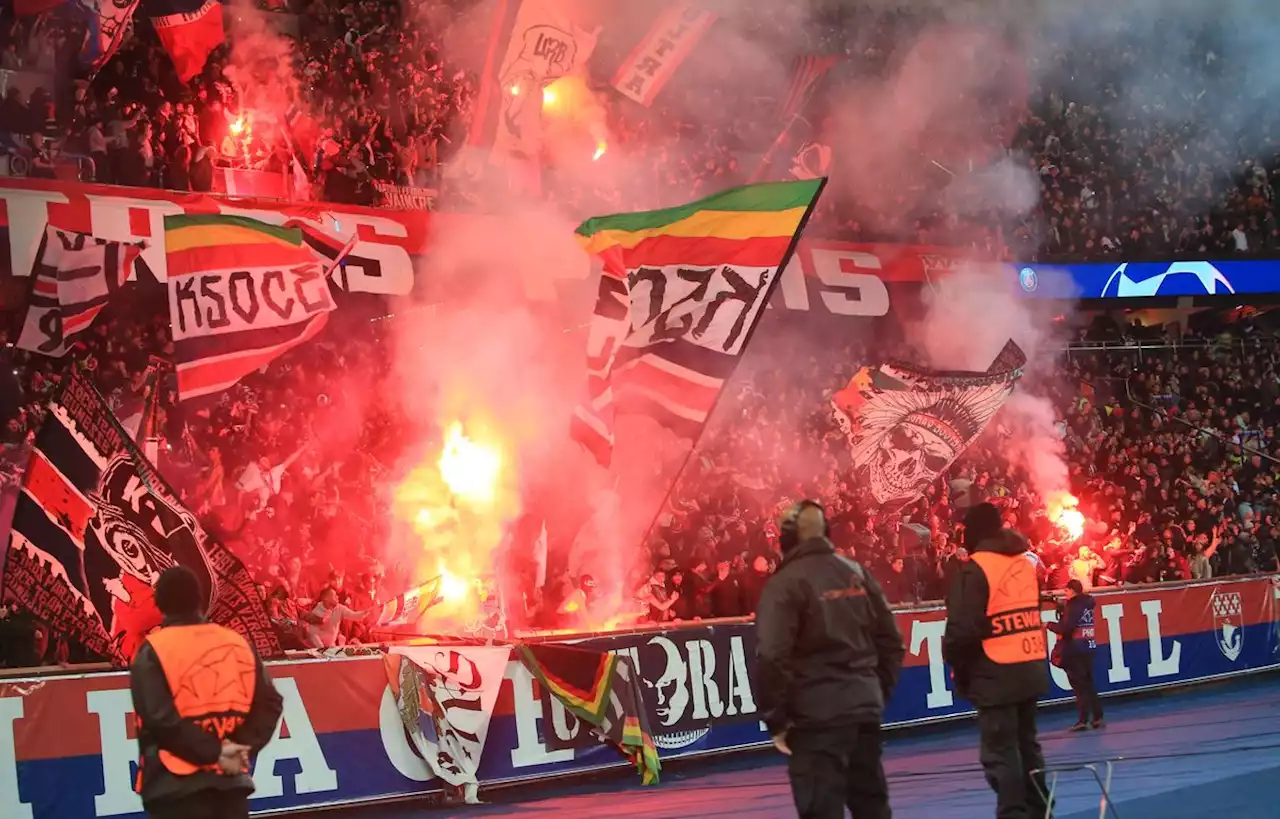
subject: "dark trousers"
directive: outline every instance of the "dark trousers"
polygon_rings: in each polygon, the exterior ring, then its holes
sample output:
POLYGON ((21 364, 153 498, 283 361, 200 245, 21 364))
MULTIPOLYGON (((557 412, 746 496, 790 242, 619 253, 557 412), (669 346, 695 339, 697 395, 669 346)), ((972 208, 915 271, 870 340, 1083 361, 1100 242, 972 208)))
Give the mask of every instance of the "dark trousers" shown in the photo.
POLYGON ((800 819, 843 819, 846 806, 856 819, 891 819, 888 797, 888 787, 881 760, 881 730, 879 724, 858 724, 805 731, 792 729, 787 738, 791 753, 788 769, 793 796, 800 819))
POLYGON ((149 819, 247 819, 249 813, 248 794, 243 791, 222 791, 205 789, 182 798, 159 801, 146 806, 146 813, 149 819))
POLYGON ((1063 667, 1074 694, 1078 711, 1078 722, 1083 723, 1090 721, 1098 722, 1103 720, 1103 712, 1093 676, 1093 658, 1091 654, 1072 656, 1064 659, 1063 667))
POLYGON ((988 783, 997 796, 996 819, 1043 819, 1046 815, 1043 773, 1033 782, 1031 771, 1044 768, 1044 760, 1037 736, 1035 699, 1022 703, 977 709, 980 735, 980 760, 988 783))

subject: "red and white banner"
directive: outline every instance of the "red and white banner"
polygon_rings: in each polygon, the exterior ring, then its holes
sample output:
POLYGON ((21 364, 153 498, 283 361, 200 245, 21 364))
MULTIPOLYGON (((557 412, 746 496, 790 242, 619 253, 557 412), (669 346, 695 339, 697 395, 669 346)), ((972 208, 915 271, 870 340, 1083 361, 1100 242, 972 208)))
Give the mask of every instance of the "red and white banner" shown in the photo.
MULTIPOLYGON (((163 235, 166 214, 225 214, 246 216, 279 226, 294 219, 345 241, 354 237, 357 241, 333 281, 347 291, 402 296, 412 292, 416 274, 431 275, 427 256, 437 232, 500 237, 510 230, 501 218, 475 214, 385 210, 327 203, 289 204, 273 201, 42 180, 0 178, 0 279, 30 276, 46 225, 121 242, 148 242, 140 257, 140 265, 163 284, 168 281, 163 235)), ((968 261, 965 251, 941 247, 854 243, 805 238, 784 270, 771 306, 794 311, 818 311, 851 318, 876 318, 891 314, 891 303, 904 307, 900 296, 968 261)), ((524 285, 531 300, 582 296, 584 305, 592 300, 594 282, 588 257, 583 253, 580 265, 558 265, 553 272, 561 286, 549 288, 546 269, 530 269, 524 285)))
POLYGON ((679 0, 658 18, 651 29, 622 63, 612 83, 619 92, 642 105, 649 106, 716 20, 715 14, 700 8, 693 0, 679 0))

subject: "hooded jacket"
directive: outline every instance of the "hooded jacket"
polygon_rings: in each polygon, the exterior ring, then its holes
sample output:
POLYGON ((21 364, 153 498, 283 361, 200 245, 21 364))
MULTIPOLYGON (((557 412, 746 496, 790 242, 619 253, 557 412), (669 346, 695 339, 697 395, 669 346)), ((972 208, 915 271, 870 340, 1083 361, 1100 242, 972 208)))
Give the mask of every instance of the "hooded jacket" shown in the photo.
POLYGON ((830 541, 821 537, 804 540, 786 553, 777 572, 765 583, 757 609, 760 698, 763 718, 773 736, 791 728, 803 730, 882 721, 883 709, 897 682, 905 653, 904 644, 880 586, 859 563, 836 554, 830 541))
MULTIPOLYGON (((978 707, 990 707, 1020 703, 1036 698, 1049 690, 1048 666, 1045 660, 1002 665, 993 662, 983 651, 983 641, 992 635, 987 615, 990 590, 986 575, 976 562, 968 561, 958 572, 947 597, 947 626, 943 641, 943 658, 952 668, 957 693, 978 707)), ((985 551, 1008 556, 1024 555, 1028 548, 1026 538, 1013 530, 1003 529, 979 541, 971 550, 976 553, 985 551)))

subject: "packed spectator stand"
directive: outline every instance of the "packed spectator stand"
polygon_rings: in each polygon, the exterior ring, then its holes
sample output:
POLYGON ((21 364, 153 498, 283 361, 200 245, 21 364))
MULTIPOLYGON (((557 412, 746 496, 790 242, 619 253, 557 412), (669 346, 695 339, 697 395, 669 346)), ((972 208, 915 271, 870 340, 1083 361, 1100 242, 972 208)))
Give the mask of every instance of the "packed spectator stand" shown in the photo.
MULTIPOLYGON (((902 340, 820 345, 809 326, 775 326, 774 348, 790 346, 799 366, 787 372, 746 363, 728 389, 733 412, 713 421, 631 580, 654 622, 747 616, 776 560, 771 529, 783 500, 811 494, 828 504, 838 545, 871 566, 896 603, 940 598, 963 553, 957 531, 959 507, 979 494, 1003 504, 1010 523, 1030 535, 1049 582, 1138 583, 1276 570, 1280 521, 1273 503, 1280 389, 1268 316, 1208 313, 1191 317, 1192 330, 1148 329, 1097 316, 1035 380, 1056 401, 1075 492, 1090 526, 1080 539, 1067 539, 1045 519, 1045 502, 1000 454, 999 422, 922 501, 889 520, 868 516, 866 501, 840 477, 846 459, 828 398, 861 365, 899 351, 902 340), (781 452, 821 466, 822 480, 797 482, 779 466, 781 452)), ((476 83, 474 73, 449 67, 426 31, 422 6, 318 0, 297 7, 297 44, 277 57, 293 64, 280 101, 311 122, 306 141, 232 133, 240 111, 231 52, 215 54, 200 77, 179 87, 146 29, 141 27, 94 82, 7 94, 0 110, 0 143, 10 155, 29 155, 32 176, 57 174, 59 157, 76 156, 81 179, 180 190, 210 190, 215 165, 292 172, 297 158, 317 200, 376 203, 371 182, 434 186, 460 137, 476 83)), ((171 385, 162 390, 163 469, 207 526, 253 568, 277 623, 297 647, 316 647, 301 614, 330 586, 353 612, 365 611, 412 580, 380 549, 389 521, 384 483, 409 420, 387 409, 363 407, 360 430, 331 422, 354 395, 331 395, 336 373, 366 373, 365 396, 392 389, 378 324, 357 313, 329 328, 322 340, 290 353, 199 412, 180 408, 171 385)), ((1127 116, 1128 98, 1064 83, 1074 58, 1098 65, 1120 56, 1086 52, 1039 57, 1052 66, 1011 144, 1041 179, 1040 205, 1013 224, 998 224, 948 213, 944 196, 921 196, 909 220, 839 197, 824 207, 809 231, 826 237, 971 246, 1004 258, 1163 258, 1273 254, 1278 238, 1272 191, 1278 144, 1265 144, 1228 174, 1210 159, 1223 143, 1212 121, 1181 130, 1127 116), (1175 147, 1175 135, 1204 147, 1175 147)), ((22 311, 3 317, 0 346, 22 395, 4 430, 0 482, 16 487, 22 457, 67 366, 82 366, 117 407, 138 399, 152 358, 171 348, 165 305, 137 285, 132 298, 115 300, 68 360, 47 359, 12 349, 22 311)), ((657 199, 682 199, 745 180, 777 123, 703 132, 677 115, 694 103, 645 109, 610 103, 609 129, 618 149, 651 162, 657 199)), ((845 74, 887 72, 894 39, 923 25, 919 14, 845 11, 825 34, 846 44, 845 74)), ((54 14, 34 19, 2 18, 0 68, 56 73, 75 32, 54 14)), ((555 189, 547 196, 582 215, 620 205, 616 191, 555 189)), ((2 659, 12 666, 83 659, 53 634, 41 646, 2 659)), ((567 574, 551 581, 529 624, 555 625, 554 613, 578 582, 567 574)), ((360 640, 365 626, 357 617, 343 627, 343 639, 360 640)), ((741 23, 747 36, 769 23, 741 23)))

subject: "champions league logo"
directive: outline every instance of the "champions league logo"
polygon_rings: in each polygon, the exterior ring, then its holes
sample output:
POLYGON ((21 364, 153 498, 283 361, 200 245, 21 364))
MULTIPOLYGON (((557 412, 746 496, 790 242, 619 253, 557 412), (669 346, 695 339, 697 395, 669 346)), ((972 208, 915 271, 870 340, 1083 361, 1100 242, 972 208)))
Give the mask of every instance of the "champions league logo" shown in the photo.
MULTIPOLYGON (((1131 274, 1128 263, 1122 263, 1113 272, 1104 285, 1099 298, 1137 298, 1162 296, 1205 295, 1217 295, 1234 294, 1234 290, 1228 278, 1210 262, 1174 262, 1158 272, 1144 277, 1141 272, 1131 274)), ((1150 269, 1150 265, 1138 265, 1143 270, 1150 269)))
POLYGON ((1241 595, 1237 592, 1227 592, 1215 591, 1211 597, 1211 602, 1214 619, 1214 633, 1219 650, 1231 662, 1236 662, 1242 653, 1244 633, 1241 595))

